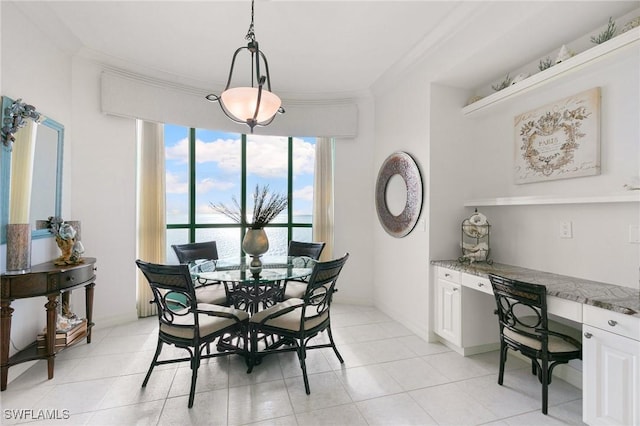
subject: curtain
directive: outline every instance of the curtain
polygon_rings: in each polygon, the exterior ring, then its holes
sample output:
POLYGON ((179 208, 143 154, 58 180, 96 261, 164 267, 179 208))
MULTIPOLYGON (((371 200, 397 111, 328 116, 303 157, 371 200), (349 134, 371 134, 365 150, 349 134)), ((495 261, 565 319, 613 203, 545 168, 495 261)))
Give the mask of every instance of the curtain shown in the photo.
POLYGON ((333 259, 334 231, 334 140, 331 138, 317 138, 316 143, 313 208, 313 241, 324 241, 326 244, 321 256, 322 261, 333 259))
POLYGON ((11 168, 9 206, 9 224, 26 224, 30 223, 31 190, 32 186, 36 139, 38 125, 31 119, 26 119, 26 125, 15 133, 15 141, 12 146, 13 154, 11 157, 11 168))
MULTIPOLYGON (((150 262, 159 263, 165 263, 166 259, 165 174, 164 137, 164 126, 161 124, 137 120, 138 144, 138 220, 137 250, 139 259, 150 262)), ((156 308, 154 304, 148 303, 154 298, 145 276, 138 270, 137 289, 137 309, 139 318, 156 314, 156 308)))

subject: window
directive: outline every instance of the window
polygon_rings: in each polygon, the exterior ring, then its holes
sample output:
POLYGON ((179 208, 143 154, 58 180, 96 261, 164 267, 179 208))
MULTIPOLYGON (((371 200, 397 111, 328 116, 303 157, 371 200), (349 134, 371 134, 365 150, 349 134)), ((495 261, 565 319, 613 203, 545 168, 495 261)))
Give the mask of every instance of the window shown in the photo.
POLYGON ((312 218, 315 153, 315 138, 308 137, 302 138, 248 135, 190 128, 166 124, 165 130, 167 250, 167 262, 177 263, 171 244, 216 240, 220 257, 232 257, 242 255, 241 243, 245 230, 243 226, 214 211, 209 204, 219 202, 230 205, 234 196, 245 210, 245 216, 250 222, 253 202, 253 194, 256 184, 269 185, 271 190, 288 195, 288 209, 265 228, 271 245, 268 254, 275 255, 286 254, 289 240, 312 241, 312 218))

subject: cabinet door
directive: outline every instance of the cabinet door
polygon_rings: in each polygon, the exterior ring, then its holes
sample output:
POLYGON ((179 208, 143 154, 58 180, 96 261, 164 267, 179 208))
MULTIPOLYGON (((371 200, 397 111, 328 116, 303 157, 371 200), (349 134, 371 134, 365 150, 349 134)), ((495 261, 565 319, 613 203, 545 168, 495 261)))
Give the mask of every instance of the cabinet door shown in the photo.
POLYGON ((590 425, 640 425, 640 341, 631 339, 584 324, 583 353, 583 421, 590 425))
POLYGON ((435 311, 436 317, 436 333, 448 341, 458 346, 461 346, 461 286, 457 284, 441 279, 436 280, 436 307, 435 311))

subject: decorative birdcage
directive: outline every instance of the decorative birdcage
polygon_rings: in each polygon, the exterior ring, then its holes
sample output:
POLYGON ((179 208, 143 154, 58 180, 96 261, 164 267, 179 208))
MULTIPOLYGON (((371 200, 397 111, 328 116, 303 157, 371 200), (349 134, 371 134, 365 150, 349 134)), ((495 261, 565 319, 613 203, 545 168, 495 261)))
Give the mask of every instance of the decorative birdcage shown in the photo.
POLYGON ((485 215, 479 213, 476 209, 473 215, 463 220, 461 226, 461 245, 462 255, 457 259, 461 263, 485 262, 492 265, 493 261, 489 258, 490 246, 490 225, 485 215))

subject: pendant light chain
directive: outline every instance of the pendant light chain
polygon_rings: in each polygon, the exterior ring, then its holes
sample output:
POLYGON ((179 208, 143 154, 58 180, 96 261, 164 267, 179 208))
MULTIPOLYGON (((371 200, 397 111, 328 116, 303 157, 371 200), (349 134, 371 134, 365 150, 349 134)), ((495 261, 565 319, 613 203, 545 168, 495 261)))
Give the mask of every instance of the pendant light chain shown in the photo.
POLYGON ((251 22, 247 33, 245 37, 245 39, 251 42, 255 42, 254 21, 254 0, 252 0, 251 7, 251 22))

